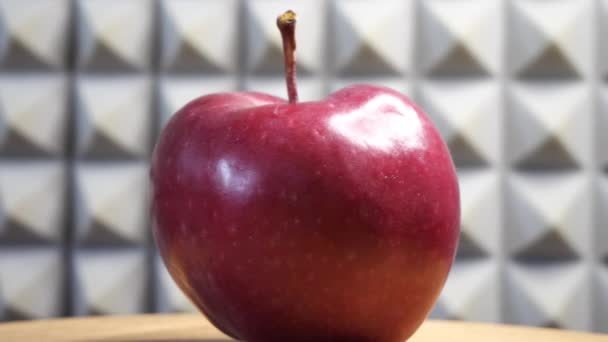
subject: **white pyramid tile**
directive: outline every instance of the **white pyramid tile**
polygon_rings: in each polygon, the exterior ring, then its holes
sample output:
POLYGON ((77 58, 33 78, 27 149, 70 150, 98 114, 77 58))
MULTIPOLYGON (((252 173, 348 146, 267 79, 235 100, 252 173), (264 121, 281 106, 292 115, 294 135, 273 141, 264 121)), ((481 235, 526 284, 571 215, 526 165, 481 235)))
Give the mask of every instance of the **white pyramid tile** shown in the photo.
MULTIPOLYGON (((0 239, 4 237, 6 234, 7 229, 8 231, 7 224, 7 215, 5 205, 5 201, 3 198, 5 195, 1 193, 3 192, 0 187, 0 239)), ((2 313, 1 306, 1 299, 0 302, 0 321, 1 319, 1 311, 2 313)))
POLYGON ((496 255, 499 251, 501 239, 499 227, 500 223, 501 211, 498 178, 496 173, 489 170, 463 169, 458 171, 458 176, 461 192, 461 239, 459 247, 458 255, 464 257, 471 256, 492 255, 496 255))
POLYGON ((3 24, 5 32, 0 35, 0 53, 5 68, 57 69, 61 69, 65 66, 67 53, 67 45, 69 34, 68 29, 70 25, 70 0, 1 0, 0 5, 0 12, 4 21, 3 24))
POLYGON ((108 157, 144 157, 149 153, 153 118, 151 107, 151 100, 152 84, 149 78, 142 76, 111 77, 107 76, 81 76, 77 81, 77 108, 76 149, 79 156, 108 157))
POLYGON ((179 288, 174 281, 160 258, 156 258, 156 265, 160 280, 160 287, 161 291, 160 296, 163 302, 160 309, 161 312, 172 312, 195 313, 199 312, 195 305, 189 300, 179 288))
POLYGON ((576 1, 561 0, 555 1, 540 1, 516 0, 511 2, 509 43, 507 59, 510 63, 510 71, 519 76, 532 78, 559 77, 582 77, 588 73, 591 61, 591 42, 589 38, 592 32, 591 19, 591 1, 586 0, 576 1))
POLYGON ((236 78, 230 77, 215 77, 211 78, 166 76, 161 78, 159 86, 160 97, 160 113, 162 126, 164 126, 173 114, 188 103, 193 100, 201 96, 208 95, 214 93, 236 91, 238 86, 236 78))
POLYGON ((422 83, 420 105, 429 115, 447 142, 454 159, 457 165, 483 165, 499 161, 500 141, 500 103, 497 83, 484 81, 472 81, 467 83, 450 81, 429 81, 422 83))
POLYGON ((459 261, 454 264, 451 270, 446 284, 436 305, 435 313, 433 318, 468 320, 491 322, 500 322, 500 285, 498 268, 495 261, 491 260, 468 260, 466 261, 459 261))
POLYGON ((162 38, 161 64, 164 69, 209 72, 235 72, 237 61, 237 27, 235 20, 229 20, 237 14, 237 0, 212 1, 188 0, 163 0, 161 4, 162 24, 162 38))
MULTIPOLYGON (((601 14, 600 13, 602 19, 599 23, 600 37, 606 37, 608 34, 608 22, 604 18, 608 18, 608 0, 601 0, 600 4, 601 14)), ((604 44, 600 44, 600 66, 600 73, 603 78, 606 79, 608 78, 608 44, 602 43, 604 44)))
POLYGON ((456 1, 430 0, 421 2, 422 8, 420 41, 421 45, 420 56, 424 72, 435 76, 495 74, 500 69, 501 41, 501 2, 497 0, 483 1, 460 0, 456 1))
POLYGON ((60 242, 63 237, 65 220, 66 196, 66 172, 65 167, 61 162, 49 161, 16 161, 12 162, 4 161, 0 163, 0 216, 4 216, 4 224, 3 239, 25 241, 60 242))
POLYGON ((593 314, 594 318, 594 330, 599 332, 608 333, 608 326, 606 323, 608 315, 608 264, 604 266, 598 266, 595 271, 595 291, 594 310, 593 314))
POLYGON ((591 231, 590 212, 591 202, 588 182, 584 175, 579 173, 561 174, 551 174, 532 173, 528 174, 511 174, 508 181, 509 194, 507 204, 507 211, 505 215, 507 220, 505 242, 508 251, 514 256, 524 258, 538 258, 571 259, 584 256, 589 252, 591 243, 589 239, 591 231))
POLYGON ((123 243, 140 244, 145 242, 148 230, 148 169, 144 163, 93 163, 79 163, 76 168, 75 201, 74 220, 76 240, 92 244, 123 243))
POLYGON ((589 329, 591 325, 590 305, 591 303, 589 273, 586 265, 574 263, 554 263, 552 264, 520 265, 516 264, 509 265, 507 272, 506 293, 506 321, 510 323, 525 324, 542 326, 553 325, 570 329, 589 329))
POLYGON ((62 315, 65 309, 63 296, 64 276, 64 265, 60 249, 55 247, 39 247, 35 248, 11 247, 12 248, 2 247, 0 251, 0 301, 4 302, 5 317, 9 319, 37 319, 50 318, 62 315))
POLYGON ((325 18, 323 0, 296 0, 290 1, 287 7, 284 1, 276 0, 252 0, 246 2, 246 10, 247 24, 246 28, 247 50, 247 70, 252 73, 259 74, 282 74, 284 69, 282 43, 281 36, 276 24, 276 17, 288 9, 294 10, 298 16, 298 21, 296 29, 298 70, 299 74, 319 72, 323 62, 323 35, 325 31, 325 18))
POLYGON ((608 228, 608 210, 605 209, 608 208, 608 177, 604 176, 599 179, 595 189, 598 201, 597 202, 598 221, 595 227, 596 232, 595 237, 595 249, 597 252, 597 256, 608 264, 608 228))
MULTIPOLYGON (((267 93, 287 100, 287 90, 284 78, 252 77, 245 79, 245 90, 267 93)), ((324 96, 323 86, 322 81, 317 79, 300 77, 298 80, 298 89, 299 101, 303 102, 306 101, 316 101, 321 100, 324 96)))
POLYGON ((381 86, 387 87, 400 92, 410 98, 413 98, 413 94, 411 84, 410 82, 405 81, 401 78, 396 78, 368 77, 360 78, 354 77, 356 78, 343 78, 331 80, 330 89, 333 92, 337 91, 345 87, 353 85, 372 84, 372 85, 381 86))
POLYGON ((562 84, 514 83, 511 88, 510 95, 509 114, 507 118, 506 130, 508 139, 506 148, 510 161, 517 166, 524 168, 572 168, 581 167, 588 164, 591 144, 589 134, 591 128, 590 117, 590 96, 589 89, 583 84, 562 84))
POLYGON ((59 157, 65 153, 68 121, 67 99, 68 93, 67 77, 60 75, 3 74, 0 79, 0 154, 28 156, 44 156, 59 157))
POLYGON ((600 167, 608 170, 608 149, 603 147, 608 146, 608 136, 604 133, 608 128, 608 84, 604 85, 606 86, 600 88, 599 95, 599 105, 597 119, 597 126, 595 131, 597 136, 597 138, 599 145, 598 150, 597 148, 600 167))
POLYGON ((332 22, 334 23, 332 28, 333 32, 332 52, 334 56, 333 67, 335 73, 342 74, 360 75, 381 74, 400 75, 406 72, 410 64, 410 25, 412 14, 412 2, 400 0, 386 0, 371 2, 342 0, 334 1, 332 22))
POLYGON ((152 44, 153 24, 153 1, 145 0, 77 0, 77 65, 82 69, 97 70, 117 69, 124 70, 145 70, 150 64, 150 60, 152 44))
POLYGON ((147 269, 146 254, 144 250, 137 249, 127 250, 101 250, 97 249, 88 251, 76 251, 75 256, 75 287, 78 291, 74 305, 75 315, 100 314, 133 314, 142 312, 146 310, 147 286, 148 274, 147 269))

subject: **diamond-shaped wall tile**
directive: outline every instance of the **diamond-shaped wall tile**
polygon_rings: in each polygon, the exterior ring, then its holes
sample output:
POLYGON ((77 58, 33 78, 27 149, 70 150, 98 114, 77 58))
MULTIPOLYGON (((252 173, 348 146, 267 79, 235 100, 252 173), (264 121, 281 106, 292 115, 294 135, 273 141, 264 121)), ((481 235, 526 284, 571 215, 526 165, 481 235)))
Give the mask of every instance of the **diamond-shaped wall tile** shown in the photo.
POLYGON ((146 251, 141 249, 95 249, 89 250, 76 251, 74 257, 75 277, 74 281, 75 295, 73 306, 74 313, 78 315, 99 314, 133 314, 146 311, 148 305, 147 300, 148 264, 146 258, 146 251))
POLYGON ((436 305, 431 315, 432 318, 496 322, 500 322, 500 286, 498 269, 495 261, 489 260, 467 260, 454 263, 446 284, 436 305))
POLYGON ((410 61, 410 25, 412 14, 412 1, 394 0, 366 1, 339 0, 334 2, 332 17, 332 40, 330 44, 333 57, 332 69, 335 74, 364 75, 402 75, 409 69, 410 61))
POLYGON ((499 229, 501 212, 498 179, 497 175, 494 171, 469 169, 462 169, 458 171, 458 176, 461 192, 461 235, 458 250, 458 258, 471 258, 480 257, 497 254, 501 238, 499 229))
POLYGON ((462 0, 454 1, 432 0, 421 2, 420 29, 420 44, 419 57, 422 63, 424 73, 434 76, 483 76, 496 73, 499 69, 501 51, 500 47, 502 35, 501 30, 501 5, 499 0, 480 1, 462 0))
POLYGON ((583 84, 573 84, 561 85, 553 83, 548 84, 532 83, 516 83, 511 86, 510 99, 506 121, 507 144, 506 149, 509 160, 516 166, 523 169, 557 168, 570 169, 584 166, 589 160, 591 143, 589 133, 591 128, 590 117, 590 107, 591 103, 589 89, 583 84))
POLYGON ((608 171, 608 149, 604 148, 608 145, 608 137, 605 133, 608 129, 608 83, 604 87, 600 88, 599 95, 599 104, 596 125, 595 129, 595 133, 597 137, 597 146, 598 156, 597 156, 600 167, 606 171, 608 171))
POLYGON ((100 163, 90 162, 77 164, 75 174, 75 190, 74 227, 76 240, 84 244, 94 245, 111 244, 140 244, 145 243, 149 228, 148 213, 148 169, 145 163, 100 163))
POLYGON ((123 158, 144 157, 149 154, 154 118, 151 108, 152 100, 152 84, 149 78, 142 76, 111 77, 107 76, 80 76, 77 81, 77 100, 76 151, 79 156, 88 157, 111 158, 123 158))
POLYGON ((208 95, 214 93, 236 91, 238 85, 236 79, 232 77, 227 78, 219 77, 207 77, 203 78, 197 77, 185 77, 167 76, 161 78, 159 84, 159 100, 161 125, 164 126, 173 114, 191 101, 201 96, 208 95))
POLYGON ((234 20, 230 20, 237 12, 237 0, 214 1, 180 0, 162 0, 161 5, 162 24, 161 45, 161 65, 164 70, 213 73, 234 72, 237 64, 237 26, 234 20))
MULTIPOLYGON (((287 90, 285 80, 284 78, 268 78, 257 77, 253 78, 249 78, 245 80, 245 90, 267 93, 287 100, 287 90)), ((323 85, 320 79, 309 78, 298 78, 298 89, 299 101, 316 101, 321 100, 324 96, 323 85)))
POLYGON ((65 167, 60 161, 1 161, 0 166, 0 241, 37 242, 50 243, 62 241, 64 235, 66 219, 66 172, 65 167))
POLYGON ((159 311, 164 312, 172 312, 195 313, 199 312, 192 302, 186 297, 176 284, 167 270, 160 258, 156 258, 155 264, 159 277, 159 311))
POLYGON ((437 127, 448 144, 455 162, 459 166, 482 166, 499 161, 500 141, 500 98, 497 83, 486 81, 472 81, 467 83, 451 81, 429 81, 422 84, 421 91, 420 106, 430 117, 437 127))
POLYGON ((28 74, 0 74, 0 155, 6 156, 33 157, 60 157, 66 152, 66 139, 69 114, 67 108, 68 87, 67 77, 62 75, 28 74))
POLYGON ((608 315, 608 262, 603 266, 597 266, 594 273, 595 277, 594 288, 594 310, 593 314, 594 320, 594 330, 599 332, 608 333, 608 324, 606 324, 608 315))
MULTIPOLYGON (((287 9, 284 1, 276 0, 252 0, 246 2, 246 17, 247 21, 246 32, 247 59, 246 64, 248 72, 256 74, 282 74, 284 69, 282 42, 280 33, 276 25, 276 18, 287 9)), ((299 74, 308 74, 320 71, 323 61, 325 21, 324 6, 321 6, 323 0, 295 0, 289 2, 289 8, 295 11, 299 17, 296 29, 297 43, 297 65, 299 74)))
POLYGON ((598 257, 608 265, 608 191, 608 175, 604 174, 598 181, 595 187, 597 202, 596 210, 598 214, 598 221, 595 227, 595 249, 598 257))
POLYGON ((66 63, 70 21, 70 0, 1 0, 0 5, 0 14, 3 20, 0 32, 0 64, 6 69, 37 69, 54 70, 63 69, 66 63))
POLYGON ((509 64, 509 70, 516 76, 527 78, 573 78, 584 77, 588 72, 591 62, 591 38, 592 32, 591 19, 591 1, 586 0, 574 1, 565 0, 545 1, 516 0, 511 2, 508 24, 510 28, 507 60, 509 64))
POLYGON ((589 274, 586 265, 575 263, 554 263, 552 264, 537 264, 527 265, 513 264, 509 265, 507 272, 505 307, 505 321, 511 323, 585 330, 591 328, 591 314, 590 310, 591 292, 589 274))
POLYGON ((508 191, 506 211, 505 242, 508 252, 514 257, 519 259, 542 260, 571 260, 583 257, 589 253, 591 243, 590 238, 591 197, 589 193, 589 184, 583 174, 576 173, 564 174, 552 174, 531 173, 527 174, 512 174, 508 181, 508 191))
POLYGON ((149 0, 78 0, 76 5, 77 11, 77 46, 76 61, 79 68, 90 70, 142 70, 147 69, 151 61, 153 29, 153 10, 154 2, 149 0))
MULTIPOLYGON (((604 80, 608 80, 608 45, 603 38, 599 47, 600 49, 600 71, 601 75, 604 80)), ((606 37, 608 34, 608 22, 604 19, 608 17, 608 0, 601 0, 601 18, 605 18, 599 21, 600 37, 606 37)))
POLYGON ((39 319, 56 317, 65 314, 64 293, 65 276, 64 271, 64 263, 60 247, 0 247, 0 302, 3 302, 4 314, 0 309, 0 318, 7 320, 39 319))

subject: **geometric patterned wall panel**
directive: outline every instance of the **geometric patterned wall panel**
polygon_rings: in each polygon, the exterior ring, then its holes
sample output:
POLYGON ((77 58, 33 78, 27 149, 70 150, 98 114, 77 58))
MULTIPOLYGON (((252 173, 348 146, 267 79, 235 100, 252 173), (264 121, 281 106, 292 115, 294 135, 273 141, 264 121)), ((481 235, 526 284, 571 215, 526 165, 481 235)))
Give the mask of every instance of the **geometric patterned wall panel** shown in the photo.
MULTIPOLYGON (((332 23, 334 32, 332 37, 335 45, 332 67, 334 73, 341 75, 404 75, 407 71, 409 64, 408 52, 407 48, 409 44, 408 26, 403 25, 403 16, 408 14, 411 10, 411 1, 390 0, 392 1, 382 1, 381 5, 375 2, 347 1, 337 1, 333 10, 332 23)), ((305 25, 304 20, 301 25, 305 25)))
POLYGON ((514 323, 535 325, 551 327, 562 327, 572 329, 591 329, 591 289, 586 265, 579 263, 563 263, 565 264, 531 265, 512 264, 508 266, 506 286, 507 284, 505 307, 507 316, 505 321, 514 323))
POLYGON ((66 169, 63 163, 55 161, 1 161, 0 166, 0 237, 3 242, 33 242, 43 244, 55 244, 61 242, 65 234, 65 228, 67 221, 66 214, 66 169))
POLYGON ((76 34, 77 38, 76 65, 79 70, 94 71, 142 71, 150 68, 152 59, 153 27, 153 2, 148 0, 133 0, 129 1, 113 0, 76 0, 76 34))
POLYGON ((499 162, 500 140, 496 138, 500 135, 500 115, 499 88, 496 82, 484 80, 480 81, 474 80, 468 82, 438 81, 428 81, 420 86, 421 96, 420 105, 424 107, 444 137, 453 155, 454 161, 460 165, 473 166, 487 166, 499 162))
POLYGON ((80 244, 140 245, 145 244, 148 236, 148 218, 149 210, 147 205, 148 181, 147 165, 139 163, 134 164, 124 163, 108 164, 88 163, 77 165, 74 176, 75 182, 73 229, 74 227, 74 240, 80 244))
POLYGON ((591 142, 589 138, 590 126, 590 109, 592 105, 591 97, 587 87, 581 82, 568 83, 561 85, 554 84, 548 87, 537 83, 515 83, 511 85, 510 90, 509 109, 510 113, 505 129, 508 137, 508 156, 511 163, 521 169, 575 169, 583 167, 588 163, 591 152, 591 142))
MULTIPOLYGON (((605 81, 608 75, 608 46, 604 42, 599 45, 600 56, 598 61, 599 69, 599 78, 605 81)), ((599 0, 599 15, 600 19, 598 27, 599 35, 600 37, 604 37, 608 32, 608 25, 605 20, 608 15, 608 1, 604 0, 599 0)))
POLYGON ((501 10, 501 1, 494 0, 484 1, 454 1, 432 0, 420 2, 420 36, 421 70, 424 74, 439 77, 453 76, 457 77, 486 76, 496 75, 500 69, 501 40, 496 38, 501 36, 500 18, 501 10))
POLYGON ((237 70, 238 62, 237 46, 238 42, 238 27, 231 18, 237 11, 238 2, 234 0, 218 1, 200 1, 179 0, 175 1, 161 1, 161 11, 162 31, 160 35, 160 46, 159 64, 160 68, 165 71, 180 73, 198 72, 217 73, 232 73, 237 70))
POLYGON ((151 129, 154 120, 150 113, 152 89, 150 79, 138 76, 116 77, 83 76, 76 80, 75 106, 77 135, 74 143, 77 155, 81 157, 113 158, 120 157, 127 158, 131 157, 140 158, 146 157, 150 149, 151 141, 151 129))
POLYGON ((606 263, 597 267, 595 272, 594 286, 595 284, 594 293, 594 310, 593 314, 594 318, 594 328, 598 331, 608 333, 608 327, 605 318, 608 313, 608 263, 606 263))
POLYGON ((47 0, 39 1, 1 0, 0 5, 3 20, 0 38, 0 54, 3 66, 8 69, 30 71, 63 70, 66 66, 70 33, 71 0, 47 0))
POLYGON ((447 142, 458 169, 462 204, 461 237, 455 265, 431 317, 436 318, 511 323, 608 332, 608 134, 608 12, 608 0, 296 0, 288 2, 273 0, 0 0, 0 320, 36 319, 52 317, 149 312, 197 312, 170 277, 152 241, 149 214, 148 163, 157 135, 176 110, 200 95, 222 91, 255 90, 285 97, 281 39, 274 20, 289 7, 298 13, 298 81, 301 100, 315 100, 349 84, 372 83, 394 88, 413 98, 426 111, 447 142))
POLYGON ((68 100, 69 90, 68 77, 60 74, 27 74, 11 73, 0 75, 0 98, 2 102, 2 110, 0 114, 0 151, 4 156, 35 157, 62 157, 66 154, 68 127, 69 123, 68 100))
POLYGON ((75 298, 73 311, 76 315, 99 314, 133 314, 147 310, 147 283, 148 279, 146 257, 145 251, 136 249, 125 250, 115 249, 111 249, 104 251, 95 250, 87 251, 76 251, 74 255, 74 282, 73 286, 75 298))
POLYGON ((573 261, 588 256, 591 244, 591 239, 589 198, 589 188, 583 175, 577 173, 564 175, 545 175, 533 174, 529 175, 513 174, 508 181, 509 191, 505 213, 506 221, 510 229, 505 232, 504 243, 507 252, 516 259, 569 260, 573 261))
POLYGON ((499 274, 499 269, 496 261, 488 260, 473 260, 469 259, 457 263, 452 270, 447 284, 443 292, 440 300, 434 309, 431 317, 439 317, 447 319, 454 319, 478 321, 493 322, 500 322, 500 295, 501 286, 499 274))
POLYGON ((63 315, 65 311, 65 270, 66 266, 60 249, 56 247, 35 247, 21 248, 13 247, 9 248, 5 247, 0 250, 0 274, 2 278, 0 296, 1 305, 0 316, 7 320, 18 319, 37 319, 50 318, 63 315))
POLYGON ((547 78, 579 79, 589 74, 592 60, 591 49, 592 40, 591 11, 592 1, 588 0, 574 1, 563 0, 551 1, 515 0, 510 3, 510 24, 512 29, 509 42, 511 47, 508 51, 509 71, 519 77, 530 79, 547 78))

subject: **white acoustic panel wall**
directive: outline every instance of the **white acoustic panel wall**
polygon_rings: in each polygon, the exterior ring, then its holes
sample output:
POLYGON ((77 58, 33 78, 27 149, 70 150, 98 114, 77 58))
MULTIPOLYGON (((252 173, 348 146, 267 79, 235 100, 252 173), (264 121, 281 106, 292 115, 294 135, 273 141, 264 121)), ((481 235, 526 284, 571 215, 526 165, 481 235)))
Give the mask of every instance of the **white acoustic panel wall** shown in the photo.
POLYGON ((116 0, 75 0, 75 14, 76 20, 75 65, 78 70, 89 71, 115 71, 119 70, 139 72, 149 70, 151 66, 153 52, 154 16, 154 1, 148 0, 132 0, 128 1, 116 0))
POLYGON ((8 320, 96 314, 125 314, 143 312, 196 312, 172 281, 156 251, 150 234, 148 165, 156 135, 177 109, 198 96, 219 91, 254 90, 285 97, 281 40, 274 19, 288 7, 299 13, 298 40, 299 87, 302 100, 316 100, 339 88, 355 83, 372 83, 392 87, 415 99, 427 112, 447 142, 458 168, 462 202, 462 233, 456 263, 431 317, 535 325, 608 332, 608 145, 608 41, 608 0, 599 0, 192 0, 0 0, 0 319, 8 320))
POLYGON ((237 69, 238 27, 235 23, 239 3, 235 0, 210 1, 174 0, 161 2, 161 22, 159 66, 161 70, 172 72, 179 72, 234 73, 237 69))
POLYGON ((134 314, 149 310, 148 297, 148 270, 147 255, 145 251, 137 248, 127 249, 119 249, 110 248, 103 250, 76 250, 73 256, 73 294, 74 299, 72 311, 75 315, 134 314))
POLYGON ((2 111, 0 115, 0 150, 6 155, 21 157, 62 157, 66 154, 69 119, 68 105, 69 85, 67 76, 57 73, 23 74, 14 72, 0 75, 0 95, 2 103, 2 111))
POLYGON ((75 82, 76 90, 75 98, 76 132, 74 147, 78 156, 83 157, 101 158, 124 157, 144 158, 148 155, 152 141, 153 118, 151 114, 152 96, 152 84, 149 77, 139 75, 122 77, 112 76, 81 75, 75 82))
POLYGON ((60 249, 55 247, 3 247, 0 251, 0 274, 2 281, 1 293, 2 303, 0 316, 7 320, 36 319, 52 318, 66 314, 66 294, 64 290, 67 286, 65 274, 66 265, 60 249))
POLYGON ((71 0, 63 0, 25 1, 18 0, 2 0, 0 4, 3 19, 0 37, 0 46, 3 66, 12 69, 28 69, 33 71, 52 70, 62 70, 66 68, 70 31, 71 0))

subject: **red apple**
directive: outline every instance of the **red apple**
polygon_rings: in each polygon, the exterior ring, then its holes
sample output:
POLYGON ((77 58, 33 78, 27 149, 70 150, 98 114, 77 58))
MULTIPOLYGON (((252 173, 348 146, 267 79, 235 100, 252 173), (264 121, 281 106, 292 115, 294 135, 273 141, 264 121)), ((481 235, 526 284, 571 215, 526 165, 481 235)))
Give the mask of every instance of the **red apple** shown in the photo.
POLYGON ((366 85, 347 87, 321 101, 296 103, 293 12, 286 12, 278 21, 284 40, 290 101, 259 93, 226 93, 203 96, 189 103, 174 115, 164 130, 156 146, 151 168, 153 203, 154 234, 164 262, 176 283, 214 325, 232 337, 252 342, 287 341, 360 341, 393 342, 406 340, 425 319, 442 289, 455 255, 459 233, 459 191, 454 165, 444 141, 422 110, 406 97, 391 89, 366 85))

